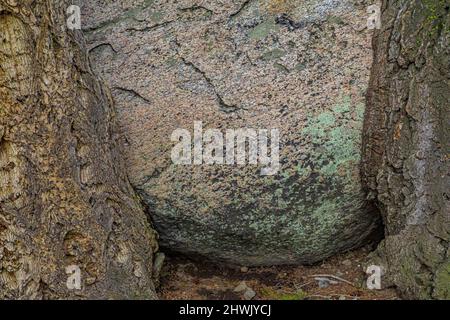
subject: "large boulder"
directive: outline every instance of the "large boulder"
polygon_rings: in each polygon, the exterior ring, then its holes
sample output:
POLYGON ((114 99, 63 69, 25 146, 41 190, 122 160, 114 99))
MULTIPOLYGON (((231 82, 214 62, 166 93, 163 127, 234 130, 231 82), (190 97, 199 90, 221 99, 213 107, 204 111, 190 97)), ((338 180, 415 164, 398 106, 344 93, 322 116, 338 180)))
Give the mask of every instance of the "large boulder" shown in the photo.
POLYGON ((204 256, 214 260, 245 265, 300 263, 314 263, 331 255, 363 244, 379 225, 379 218, 368 205, 361 185, 359 169, 362 127, 366 92, 372 59, 371 32, 366 30, 368 1, 332 0, 203 1, 185 0, 178 1, 124 0, 105 3, 101 0, 88 0, 82 6, 84 30, 89 40, 91 64, 112 89, 119 111, 119 120, 128 142, 127 159, 131 181, 145 202, 160 236, 160 245, 167 249, 204 256), (184 128, 192 132, 196 121, 201 121, 204 129, 215 128, 222 130, 242 128, 265 129, 278 129, 280 133, 280 168, 272 175, 261 175, 261 165, 175 165, 171 159, 173 130, 184 128))

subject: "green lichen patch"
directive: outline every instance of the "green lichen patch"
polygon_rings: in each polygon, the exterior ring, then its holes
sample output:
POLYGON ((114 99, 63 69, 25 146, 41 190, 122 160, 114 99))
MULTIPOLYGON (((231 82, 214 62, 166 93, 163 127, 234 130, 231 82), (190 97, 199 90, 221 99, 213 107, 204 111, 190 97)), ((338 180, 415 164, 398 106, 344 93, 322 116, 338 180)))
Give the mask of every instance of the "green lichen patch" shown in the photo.
POLYGON ((450 298, 450 261, 448 261, 442 265, 436 272, 434 283, 434 292, 433 294, 434 298, 438 299, 449 300, 450 298))
POLYGON ((275 60, 280 58, 286 55, 286 53, 284 50, 277 48, 278 49, 271 50, 264 53, 263 52, 262 59, 262 60, 266 61, 275 60))
POLYGON ((249 34, 250 39, 256 40, 260 40, 268 36, 269 34, 279 32, 280 28, 277 24, 276 24, 274 19, 270 19, 259 24, 253 28, 251 30, 249 34))
POLYGON ((325 111, 316 116, 311 118, 303 129, 302 134, 312 141, 313 145, 319 145, 323 147, 321 153, 316 155, 316 161, 322 163, 320 171, 323 175, 330 176, 335 175, 340 168, 341 170, 345 164, 349 169, 356 164, 360 159, 360 150, 361 140, 360 134, 362 127, 362 120, 364 107, 362 105, 352 106, 349 97, 344 97, 341 102, 332 108, 332 111, 325 111), (341 115, 349 113, 352 109, 355 110, 355 119, 348 117, 344 117, 341 115))

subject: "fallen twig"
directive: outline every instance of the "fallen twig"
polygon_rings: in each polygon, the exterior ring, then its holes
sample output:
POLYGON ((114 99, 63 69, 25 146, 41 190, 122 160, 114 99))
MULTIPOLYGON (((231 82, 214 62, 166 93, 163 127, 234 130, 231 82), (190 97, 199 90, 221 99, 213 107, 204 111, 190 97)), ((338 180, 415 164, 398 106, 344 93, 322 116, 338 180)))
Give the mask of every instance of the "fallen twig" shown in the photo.
POLYGON ((331 300, 332 298, 331 296, 319 295, 309 295, 308 294, 307 299, 314 298, 312 299, 316 298, 325 299, 331 300))
POLYGON ((332 278, 339 281, 346 283, 356 288, 357 286, 351 282, 349 281, 334 275, 326 274, 316 274, 314 275, 310 275, 310 277, 323 277, 332 278))
POLYGON ((310 284, 314 283, 314 281, 309 281, 305 283, 304 283, 300 285, 299 285, 296 283, 294 283, 294 286, 296 290, 298 290, 310 284))

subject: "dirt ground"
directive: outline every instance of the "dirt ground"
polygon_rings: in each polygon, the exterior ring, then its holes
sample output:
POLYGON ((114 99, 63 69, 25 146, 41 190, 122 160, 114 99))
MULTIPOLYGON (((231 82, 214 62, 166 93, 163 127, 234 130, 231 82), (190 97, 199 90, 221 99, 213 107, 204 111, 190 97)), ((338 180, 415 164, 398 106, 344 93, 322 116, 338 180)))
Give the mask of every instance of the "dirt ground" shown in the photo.
POLYGON ((394 289, 368 290, 365 286, 366 276, 363 269, 362 264, 371 248, 367 247, 330 258, 315 266, 285 266, 248 268, 244 267, 228 267, 192 260, 178 256, 168 256, 162 271, 159 292, 160 299, 170 300, 244 300, 244 292, 236 292, 236 288, 245 280, 245 286, 256 293, 253 300, 310 300, 314 299, 339 300, 390 300, 399 299, 394 289), (318 278, 326 278, 325 283, 319 283, 318 278))

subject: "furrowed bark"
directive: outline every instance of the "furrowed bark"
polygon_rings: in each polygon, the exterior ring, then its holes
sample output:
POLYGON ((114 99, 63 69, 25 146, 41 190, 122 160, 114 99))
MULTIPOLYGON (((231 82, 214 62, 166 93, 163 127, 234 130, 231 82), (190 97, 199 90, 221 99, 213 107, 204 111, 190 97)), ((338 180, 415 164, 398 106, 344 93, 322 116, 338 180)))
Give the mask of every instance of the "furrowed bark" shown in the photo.
POLYGON ((67 30, 65 11, 72 2, 57 0, 0 0, 0 299, 119 298, 156 298, 152 278, 152 255, 157 249, 156 237, 135 194, 128 181, 121 151, 112 99, 107 89, 91 72, 81 32, 67 30), (70 290, 67 284, 66 268, 71 265, 79 266, 81 273, 81 290, 70 290))
POLYGON ((450 139, 448 134, 450 119, 450 17, 448 0, 422 1, 414 0, 400 1, 384 0, 382 11, 382 29, 376 32, 374 40, 375 55, 371 81, 369 86, 363 143, 362 171, 366 187, 378 204, 384 219, 386 238, 379 247, 377 252, 386 270, 385 280, 397 286, 406 298, 421 298, 450 299, 450 265, 449 250, 450 240, 449 169, 450 139))

